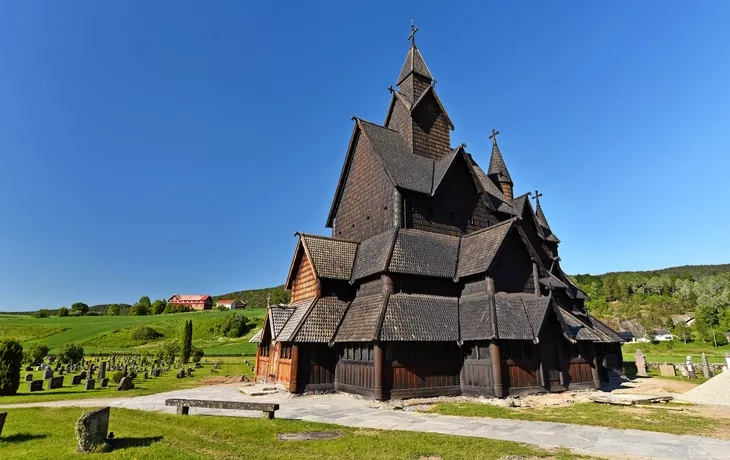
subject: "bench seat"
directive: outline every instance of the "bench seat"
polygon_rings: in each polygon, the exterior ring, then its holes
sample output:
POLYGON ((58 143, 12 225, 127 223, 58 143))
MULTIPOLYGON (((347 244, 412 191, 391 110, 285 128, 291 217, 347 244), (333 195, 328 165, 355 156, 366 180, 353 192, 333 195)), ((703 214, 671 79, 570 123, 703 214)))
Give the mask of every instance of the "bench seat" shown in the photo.
POLYGON ((274 419, 274 412, 279 409, 279 403, 260 403, 252 402, 230 401, 203 400, 187 399, 175 399, 168 399, 164 402, 166 406, 177 406, 177 414, 182 415, 188 415, 190 407, 208 408, 215 409, 248 410, 256 410, 261 411, 268 415, 268 419, 274 419))

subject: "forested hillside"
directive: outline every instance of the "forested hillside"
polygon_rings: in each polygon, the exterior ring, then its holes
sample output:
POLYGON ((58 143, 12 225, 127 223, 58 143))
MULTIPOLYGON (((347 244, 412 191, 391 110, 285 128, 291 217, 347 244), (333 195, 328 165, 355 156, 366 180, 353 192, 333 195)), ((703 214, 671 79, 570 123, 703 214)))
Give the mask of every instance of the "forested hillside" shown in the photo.
POLYGON ((270 300, 271 304, 288 304, 290 299, 290 293, 285 290, 283 285, 275 287, 252 290, 248 290, 240 291, 214 296, 214 302, 220 299, 241 300, 245 302, 247 308, 262 308, 267 306, 267 296, 270 296, 270 300))
POLYGON ((730 331, 730 264, 720 265, 682 266, 653 271, 608 273, 603 275, 579 275, 573 276, 578 284, 591 298, 586 303, 588 308, 596 317, 604 319, 614 326, 625 320, 637 320, 648 330, 657 327, 668 327, 679 337, 688 336, 695 340, 712 341, 714 337, 720 342, 724 342, 723 332, 730 331), (671 315, 694 313, 697 321, 690 329, 672 324, 671 315))

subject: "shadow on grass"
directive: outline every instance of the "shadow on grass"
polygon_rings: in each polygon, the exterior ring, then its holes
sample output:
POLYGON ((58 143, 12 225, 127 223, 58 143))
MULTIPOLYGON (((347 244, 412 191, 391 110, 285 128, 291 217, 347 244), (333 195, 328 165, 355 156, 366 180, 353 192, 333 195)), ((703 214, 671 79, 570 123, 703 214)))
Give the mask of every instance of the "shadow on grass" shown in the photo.
POLYGON ((7 436, 0 436, 0 443, 4 442, 9 443, 18 443, 25 442, 38 439, 43 439, 49 436, 45 434, 18 433, 13 435, 7 436))
POLYGON ((129 448, 140 447, 147 447, 157 442, 159 442, 164 438, 161 436, 155 436, 155 437, 133 438, 135 437, 123 438, 116 438, 110 441, 110 444, 113 450, 125 449, 129 448))

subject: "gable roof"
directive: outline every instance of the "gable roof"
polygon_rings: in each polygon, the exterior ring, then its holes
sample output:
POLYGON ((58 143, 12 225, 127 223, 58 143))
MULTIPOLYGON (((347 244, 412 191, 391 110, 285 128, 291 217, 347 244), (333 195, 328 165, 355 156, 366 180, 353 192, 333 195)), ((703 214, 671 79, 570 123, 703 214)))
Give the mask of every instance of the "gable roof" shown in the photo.
POLYGON ((200 301, 204 302, 212 296, 208 295, 203 295, 199 294, 191 295, 185 295, 175 294, 169 298, 167 302, 174 301, 200 301))
POLYGON ((362 241, 359 245, 357 250, 351 277, 351 282, 364 278, 371 275, 385 271, 388 266, 397 234, 397 229, 394 228, 382 233, 362 241))
POLYGON ((455 129, 454 125, 449 116, 446 110, 436 92, 435 89, 434 83, 432 82, 415 102, 410 109, 411 113, 415 112, 415 111, 426 98, 426 97, 431 94, 444 117, 450 129, 453 130, 455 129))
POLYGON ((567 327, 571 338, 577 341, 584 341, 605 342, 611 340, 608 340, 588 325, 581 321, 575 316, 562 308, 557 308, 557 311, 567 327))
POLYGON ((400 229, 395 242, 388 270, 397 273, 449 278, 455 278, 459 252, 460 238, 436 233, 410 229, 400 229))
POLYGON ((311 306, 294 333, 292 341, 314 343, 328 343, 334 335, 340 323, 349 303, 341 300, 336 297, 327 296, 318 298, 311 306))
POLYGON ((388 302, 382 325, 379 339, 383 341, 458 341, 458 297, 446 297, 418 294, 391 294, 388 298, 388 302))
POLYGON ((488 208, 493 209, 508 214, 517 216, 519 213, 507 199, 502 192, 487 175, 482 168, 478 166, 476 162, 470 154, 469 161, 476 183, 486 196, 483 197, 483 201, 487 204, 488 208))
POLYGON ((289 306, 293 311, 279 332, 274 338, 278 341, 291 342, 306 314, 314 304, 318 298, 314 297, 315 298, 306 299, 293 303, 289 306))
POLYGON ((496 225, 467 235, 462 238, 459 254, 456 276, 460 278, 478 273, 482 273, 488 270, 496 256, 498 250, 515 221, 513 218, 496 225))
POLYGON ((349 280, 351 275, 353 265, 358 244, 351 241, 301 233, 300 236, 306 252, 309 256, 317 277, 327 279, 349 280))
POLYGON ((377 330, 384 304, 387 300, 387 296, 380 293, 371 295, 356 297, 349 306, 345 314, 333 340, 335 342, 357 342, 374 340, 377 335, 377 330))
POLYGON ((288 320, 295 311, 295 307, 291 307, 279 305, 269 306, 267 313, 268 315, 268 321, 272 339, 277 337, 288 320))
POLYGON ((547 221, 539 201, 539 196, 536 199, 536 208, 535 213, 537 222, 542 228, 544 234, 543 238, 547 241, 558 243, 560 243, 560 241, 553 233, 547 221))
POLYGON ((249 343, 260 343, 262 338, 264 329, 262 328, 261 327, 251 338, 250 340, 249 338, 249 343))

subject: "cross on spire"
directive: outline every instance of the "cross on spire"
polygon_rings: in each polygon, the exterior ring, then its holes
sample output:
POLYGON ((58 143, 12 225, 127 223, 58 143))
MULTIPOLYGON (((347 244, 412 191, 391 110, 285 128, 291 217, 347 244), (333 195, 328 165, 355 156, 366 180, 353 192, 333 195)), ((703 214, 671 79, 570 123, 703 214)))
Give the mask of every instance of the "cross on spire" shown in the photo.
POLYGON ((413 19, 411 19, 411 30, 410 34, 408 38, 412 43, 412 47, 415 47, 415 35, 418 30, 419 30, 415 25, 413 19))
POLYGON ((543 196, 544 195, 538 192, 540 191, 536 190, 535 191, 535 195, 531 198, 534 199, 535 199, 537 203, 539 201, 539 197, 543 196))
POLYGON ((496 144, 497 140, 496 136, 499 134, 500 134, 500 132, 493 128, 492 131, 492 133, 489 137, 489 139, 492 139, 494 144, 496 144))

